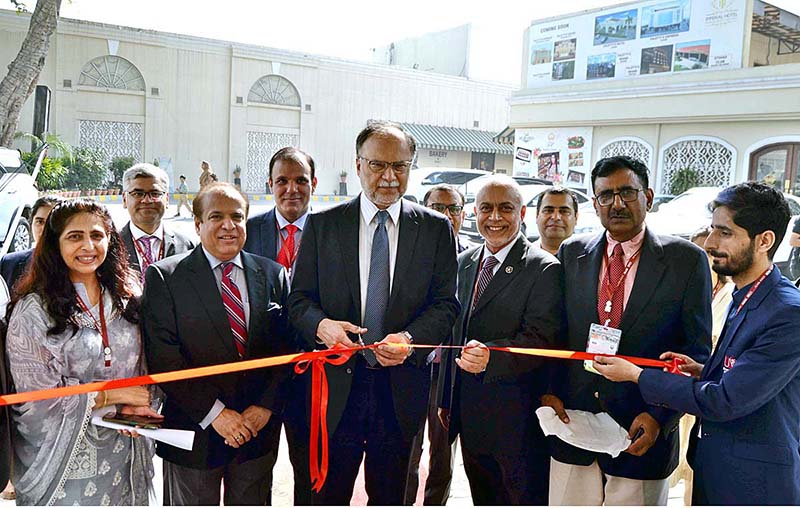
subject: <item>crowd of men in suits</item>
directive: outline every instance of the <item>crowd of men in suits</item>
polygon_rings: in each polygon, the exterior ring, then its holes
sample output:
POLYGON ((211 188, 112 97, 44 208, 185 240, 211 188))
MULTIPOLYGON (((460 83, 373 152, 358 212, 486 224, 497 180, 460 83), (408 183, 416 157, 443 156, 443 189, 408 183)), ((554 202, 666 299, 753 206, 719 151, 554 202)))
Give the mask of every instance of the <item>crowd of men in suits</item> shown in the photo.
MULTIPOLYGON (((711 235, 706 243, 716 271, 732 276, 738 287, 719 346, 711 352, 711 286, 707 253, 686 240, 654 234, 643 223, 653 199, 646 166, 628 156, 600 159, 591 174, 596 210, 605 229, 602 234, 572 237, 578 203, 568 190, 556 188, 540 196, 537 221, 543 239, 535 246, 519 233, 526 210, 516 181, 497 175, 478 192, 474 206, 484 243, 467 248, 457 238, 465 207, 463 194, 445 185, 431 189, 421 206, 402 199, 416 152, 415 139, 397 124, 373 121, 355 139, 356 167, 363 192, 347 203, 312 214, 308 204, 317 184, 313 157, 293 146, 278 150, 269 163, 269 182, 277 205, 267 213, 248 218, 248 198, 232 185, 212 182, 192 202, 199 245, 163 224, 168 185, 164 171, 146 164, 135 165, 124 174, 124 204, 132 220, 120 230, 132 264, 141 275, 143 341, 149 371, 155 373, 277 355, 296 351, 378 344, 339 365, 325 365, 329 389, 327 421, 330 470, 321 491, 312 491, 309 473, 309 382, 288 368, 272 368, 164 384, 162 413, 173 426, 196 430, 191 452, 158 442, 157 453, 164 461, 164 504, 218 505, 223 483, 225 504, 269 504, 281 428, 285 429, 294 476, 294 504, 348 505, 362 462, 369 504, 397 505, 414 503, 426 421, 431 453, 424 503, 444 505, 449 494, 455 441, 459 437, 473 501, 480 505, 666 505, 669 476, 678 463, 678 420, 685 411, 700 416, 690 453, 695 472, 695 504, 799 504, 800 496, 800 295, 771 263, 790 217, 784 197, 766 186, 748 183, 728 188, 715 200, 711 235), (632 444, 619 457, 588 451, 543 435, 534 411, 547 405, 568 425, 570 411, 606 412, 628 433, 632 444), (493 350, 489 347, 561 349, 650 358, 681 357, 686 376, 641 369, 611 356, 591 362, 557 361, 493 350), (603 340, 589 342, 590 330, 603 340)), ((10 288, 31 257, 29 252, 3 258, 0 270, 10 288)))

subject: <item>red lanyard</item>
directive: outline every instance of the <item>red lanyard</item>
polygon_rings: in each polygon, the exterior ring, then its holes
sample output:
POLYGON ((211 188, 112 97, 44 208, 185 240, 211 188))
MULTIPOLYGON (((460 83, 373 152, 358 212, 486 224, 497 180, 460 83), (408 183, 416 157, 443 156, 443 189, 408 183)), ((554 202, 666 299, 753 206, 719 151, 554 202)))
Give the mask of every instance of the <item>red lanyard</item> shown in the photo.
MULTIPOLYGON (((606 290, 607 302, 611 302, 615 293, 627 276, 634 263, 641 253, 642 248, 640 247, 631 257, 625 266, 622 274, 612 289, 610 277, 610 259, 607 258, 606 263, 606 277, 608 281, 608 285, 606 290)), ((610 313, 610 309, 606 312, 610 313)))
POLYGON ((719 292, 725 285, 724 281, 718 280, 717 284, 715 286, 712 291, 712 303, 715 298, 719 292))
POLYGON ((103 348, 104 361, 105 367, 111 367, 111 352, 104 313, 103 291, 101 290, 99 301, 99 308, 100 322, 98 322, 86 304, 79 295, 76 295, 78 303, 84 313, 88 314, 95 326, 95 329, 101 333, 103 348))
MULTIPOLYGON (((164 245, 165 245, 163 232, 162 237, 160 245, 158 257, 151 262, 154 263, 162 259, 164 255, 164 245)), ((133 243, 134 243, 135 248, 143 261, 147 261, 145 254, 141 248, 137 239, 134 239, 133 243)), ((148 235, 151 237, 153 235, 148 235)))
POLYGON ((774 266, 775 265, 771 266, 759 277, 746 294, 733 316, 736 317, 758 288, 760 285, 772 271, 774 266))

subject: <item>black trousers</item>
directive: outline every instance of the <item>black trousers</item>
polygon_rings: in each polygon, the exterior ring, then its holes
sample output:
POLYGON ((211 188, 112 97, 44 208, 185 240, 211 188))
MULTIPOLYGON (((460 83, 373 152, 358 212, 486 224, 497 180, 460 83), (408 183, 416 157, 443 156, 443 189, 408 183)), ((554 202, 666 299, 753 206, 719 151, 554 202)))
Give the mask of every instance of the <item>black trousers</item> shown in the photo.
POLYGON ((329 467, 326 482, 321 491, 313 495, 313 505, 349 505, 361 462, 365 460, 365 482, 369 505, 403 505, 411 446, 411 442, 404 440, 396 419, 388 371, 384 369, 368 369, 363 358, 359 357, 344 414, 333 435, 329 437, 329 467))
POLYGON ((271 485, 267 481, 266 474, 272 470, 266 466, 274 463, 276 459, 271 452, 264 456, 241 463, 233 463, 213 469, 195 469, 175 464, 165 460, 163 463, 164 497, 163 501, 165 506, 220 506, 220 487, 224 483, 224 502, 225 506, 244 505, 267 505, 271 485))
MULTIPOLYGON (((441 424, 438 417, 438 408, 436 402, 439 371, 440 363, 432 363, 431 373, 432 377, 429 398, 427 418, 429 445, 429 470, 424 489, 424 505, 433 505, 444 506, 449 498, 453 469, 453 459, 456 443, 450 445, 448 433, 441 424)), ((413 505, 416 499, 419 482, 419 466, 422 454, 425 430, 425 421, 412 442, 412 449, 404 504, 409 506, 413 505)))
POLYGON ((474 506, 497 505, 547 505, 549 486, 549 455, 543 441, 541 446, 534 448, 525 447, 528 452, 520 453, 493 453, 489 454, 477 453, 465 446, 462 439, 462 455, 474 506))

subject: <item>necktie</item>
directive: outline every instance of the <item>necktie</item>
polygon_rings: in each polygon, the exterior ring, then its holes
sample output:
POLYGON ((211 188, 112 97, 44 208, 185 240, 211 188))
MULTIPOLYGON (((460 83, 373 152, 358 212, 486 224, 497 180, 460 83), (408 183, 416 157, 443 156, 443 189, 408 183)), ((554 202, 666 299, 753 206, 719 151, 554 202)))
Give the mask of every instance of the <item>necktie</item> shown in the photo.
POLYGON ((287 270, 291 270, 295 255, 295 233, 299 228, 293 224, 289 224, 283 228, 287 232, 287 236, 284 240, 281 248, 278 254, 277 262, 284 266, 287 270))
POLYGON ((140 280, 143 286, 144 284, 144 277, 146 269, 154 262, 152 252, 151 240, 156 237, 150 236, 141 236, 137 241, 142 251, 142 260, 140 276, 140 280))
MULTIPOLYGON (((389 215, 385 210, 380 210, 376 216, 377 227, 373 235, 370 266, 367 288, 367 297, 364 318, 364 327, 369 330, 362 336, 365 345, 372 344, 381 340, 385 337, 384 322, 389 296, 389 243, 386 225, 389 215)), ((373 351, 369 350, 363 350, 364 356, 370 366, 374 367, 378 363, 373 351)))
POLYGON ((482 268, 478 278, 477 286, 476 287, 472 305, 472 310, 474 310, 476 304, 493 277, 495 266, 500 262, 493 256, 489 256, 484 260, 482 268))
POLYGON ((607 269, 606 277, 603 278, 598 297, 598 315, 604 324, 606 320, 609 320, 606 326, 618 328, 620 324, 623 312, 625 285, 625 281, 621 280, 625 267, 623 260, 623 250, 619 242, 614 248, 607 269))
POLYGON ((247 336, 247 330, 244 309, 240 291, 231 277, 232 271, 235 265, 231 262, 223 263, 222 292, 222 299, 226 311, 233 336, 235 340, 235 345, 240 357, 244 356, 246 350, 247 336))

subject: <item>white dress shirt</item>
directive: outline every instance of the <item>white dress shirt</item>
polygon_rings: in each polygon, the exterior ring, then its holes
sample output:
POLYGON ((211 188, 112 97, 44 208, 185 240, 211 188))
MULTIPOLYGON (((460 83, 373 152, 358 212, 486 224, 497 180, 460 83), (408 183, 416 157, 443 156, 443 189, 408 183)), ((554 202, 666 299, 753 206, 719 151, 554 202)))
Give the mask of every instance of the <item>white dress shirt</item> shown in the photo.
POLYGON ((514 238, 504 247, 496 253, 491 253, 485 243, 484 245, 481 260, 481 266, 478 267, 478 275, 483 268, 484 261, 491 255, 497 259, 498 263, 494 266, 492 274, 494 276, 503 264, 511 249, 518 239, 514 238))
POLYGON ((283 238, 289 234, 283 230, 287 225, 291 224, 295 225, 298 229, 295 233, 294 240, 295 238, 295 248, 299 247, 302 235, 307 218, 310 212, 310 209, 295 221, 294 222, 290 222, 282 216, 280 212, 276 209, 275 211, 276 218, 278 225, 278 240, 276 243, 276 256, 279 254, 283 245, 285 238, 283 238))
MULTIPOLYGON (((360 199, 359 244, 359 265, 361 304, 361 314, 362 326, 366 307, 368 282, 370 268, 373 237, 378 225, 375 218, 379 210, 377 206, 373 203, 362 193, 360 199)), ((390 277, 389 286, 390 293, 393 286, 393 279, 396 260, 399 232, 399 217, 401 209, 401 200, 391 205, 386 211, 389 213, 390 218, 386 223, 389 245, 389 273, 390 277)))

